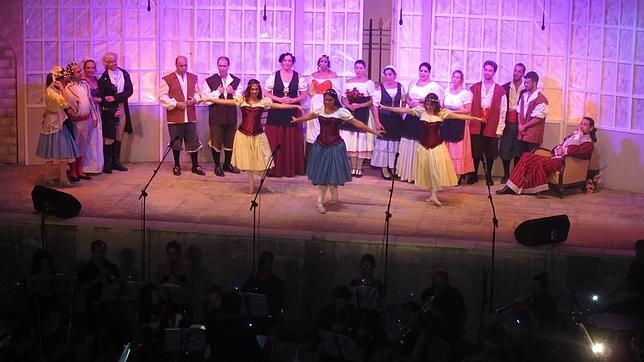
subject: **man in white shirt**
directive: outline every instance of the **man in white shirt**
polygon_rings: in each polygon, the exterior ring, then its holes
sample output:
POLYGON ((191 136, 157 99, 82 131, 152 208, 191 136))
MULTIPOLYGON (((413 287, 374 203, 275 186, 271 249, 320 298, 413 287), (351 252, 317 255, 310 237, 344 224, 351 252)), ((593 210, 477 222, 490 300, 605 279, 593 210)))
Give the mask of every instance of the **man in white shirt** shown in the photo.
MULTIPOLYGON (((216 176, 224 177, 224 171, 234 173, 241 172, 231 164, 233 143, 237 125, 237 110, 235 106, 227 105, 217 105, 210 102, 205 102, 209 107, 209 116, 210 138, 209 145, 211 149, 215 168, 214 172, 216 176), (223 148, 225 159, 223 169, 220 163, 220 155, 223 148)), ((213 98, 228 99, 232 99, 241 95, 240 78, 228 73, 230 62, 229 58, 224 56, 220 56, 217 61, 218 73, 211 76, 206 79, 202 88, 204 99, 213 98)))
POLYGON ((183 143, 193 162, 191 172, 204 177, 205 173, 198 163, 198 150, 203 147, 197 136, 197 124, 195 104, 199 102, 200 96, 196 75, 187 71, 188 67, 186 56, 178 56, 175 61, 176 71, 163 77, 159 92, 159 98, 161 105, 167 110, 167 122, 174 161, 173 174, 177 176, 181 175, 180 158, 180 153, 183 143))

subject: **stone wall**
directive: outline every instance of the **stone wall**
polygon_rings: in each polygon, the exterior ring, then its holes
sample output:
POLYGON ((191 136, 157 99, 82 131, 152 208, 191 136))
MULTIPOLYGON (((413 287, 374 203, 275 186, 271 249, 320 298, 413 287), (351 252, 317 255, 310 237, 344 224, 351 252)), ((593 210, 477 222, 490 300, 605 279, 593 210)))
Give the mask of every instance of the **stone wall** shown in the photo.
POLYGON ((18 160, 18 135, 17 112, 17 104, 16 59, 13 50, 9 44, 0 39, 0 164, 17 164, 18 160))

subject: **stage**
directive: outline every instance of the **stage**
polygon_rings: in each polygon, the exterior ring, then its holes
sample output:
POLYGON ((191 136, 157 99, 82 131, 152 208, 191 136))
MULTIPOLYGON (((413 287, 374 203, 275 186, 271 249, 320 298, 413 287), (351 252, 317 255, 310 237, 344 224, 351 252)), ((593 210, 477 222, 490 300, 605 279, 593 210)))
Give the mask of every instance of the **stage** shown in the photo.
MULTIPOLYGON (((573 189, 568 190, 562 200, 551 192, 538 195, 494 195, 500 187, 498 177, 492 191, 499 222, 497 241, 502 248, 525 248, 515 243, 514 230, 522 221, 560 214, 568 214, 571 224, 569 236, 562 249, 593 254, 629 254, 635 241, 644 236, 643 212, 644 208, 644 195, 603 189, 590 195, 573 189)), ((367 169, 364 176, 339 188, 340 204, 327 207, 327 214, 319 214, 315 207, 317 191, 303 175, 293 178, 268 178, 260 198, 259 219, 262 233, 272 233, 300 238, 382 241, 385 213, 391 183, 380 178, 378 169, 367 169)), ((222 178, 214 176, 211 165, 205 165, 207 176, 192 175, 188 164, 183 164, 183 175, 172 176, 170 163, 161 168, 148 190, 147 219, 152 230, 159 224, 189 225, 191 231, 221 232, 250 235, 252 231, 252 213, 249 209, 253 195, 247 193, 247 177, 243 174, 227 174, 222 178)), ((436 207, 423 201, 429 194, 406 182, 396 182, 391 211, 390 242, 429 246, 488 248, 492 237, 492 214, 485 184, 482 180, 479 184, 459 186, 443 190, 438 194, 444 206, 436 207)), ((77 187, 59 189, 76 197, 83 205, 80 216, 64 222, 73 224, 80 221, 101 224, 100 219, 111 225, 138 225, 140 217, 139 194, 155 167, 154 163, 127 164, 131 171, 96 175, 92 181, 81 181, 77 187)), ((5 186, 0 201, 0 212, 20 218, 34 216, 30 193, 43 166, 0 167, 0 181, 5 186)))
MULTIPOLYGON (((641 221, 644 195, 602 189, 599 193, 585 194, 571 189, 563 199, 551 193, 534 196, 493 196, 499 220, 495 267, 496 293, 494 305, 500 306, 530 292, 530 279, 541 270, 548 270, 556 298, 564 311, 570 304, 572 290, 609 292, 624 278, 633 254, 633 243, 644 235, 644 225, 641 221), (571 224, 568 241, 555 247, 528 248, 514 242, 513 230, 523 221, 558 214, 568 214, 571 224)), ((316 190, 304 177, 267 179, 270 189, 261 194, 259 212, 261 229, 257 250, 272 250, 275 255, 274 271, 284 279, 287 287, 286 307, 290 311, 286 322, 294 332, 313 324, 318 312, 327 300, 334 285, 347 283, 359 274, 359 257, 365 253, 375 254, 378 265, 377 275, 384 278, 383 229, 390 182, 381 179, 378 171, 368 169, 365 176, 340 188, 340 205, 329 206, 326 215, 319 214, 315 207, 316 190)), ((429 284, 432 270, 440 267, 449 271, 451 283, 463 293, 469 313, 467 335, 473 341, 476 335, 484 269, 490 267, 492 219, 485 183, 442 190, 439 195, 444 205, 440 208, 424 203, 427 193, 407 183, 397 182, 393 198, 388 260, 389 302, 394 304, 417 297, 429 284)), ((247 179, 243 174, 214 177, 211 165, 206 165, 207 177, 184 171, 181 177, 172 176, 170 164, 165 164, 148 190, 147 215, 149 258, 145 259, 145 270, 152 273, 165 257, 165 244, 174 238, 181 241, 194 278, 194 304, 198 306, 209 287, 216 283, 227 289, 240 285, 252 269, 252 213, 248 210, 253 196, 246 193, 247 179)), ((140 238, 140 191, 152 174, 155 163, 128 163, 129 172, 93 176, 94 180, 61 190, 75 196, 83 205, 80 216, 66 220, 49 217, 47 221, 47 247, 55 257, 57 270, 74 276, 79 264, 90 259, 89 244, 96 239, 104 239, 108 245, 107 257, 118 265, 123 275, 141 281, 143 266, 140 238)), ((41 216, 34 211, 30 194, 41 166, 0 167, 0 181, 5 186, 0 201, 0 253, 4 270, 0 284, 5 286, 27 275, 31 256, 41 245, 41 216)))

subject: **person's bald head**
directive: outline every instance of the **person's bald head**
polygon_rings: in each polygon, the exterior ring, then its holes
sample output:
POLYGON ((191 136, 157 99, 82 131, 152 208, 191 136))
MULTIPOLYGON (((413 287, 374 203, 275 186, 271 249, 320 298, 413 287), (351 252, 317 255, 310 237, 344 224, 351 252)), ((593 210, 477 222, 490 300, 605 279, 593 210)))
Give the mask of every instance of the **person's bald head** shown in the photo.
POLYGON ((188 68, 187 59, 185 56, 180 55, 175 59, 176 73, 182 75, 186 74, 188 68))

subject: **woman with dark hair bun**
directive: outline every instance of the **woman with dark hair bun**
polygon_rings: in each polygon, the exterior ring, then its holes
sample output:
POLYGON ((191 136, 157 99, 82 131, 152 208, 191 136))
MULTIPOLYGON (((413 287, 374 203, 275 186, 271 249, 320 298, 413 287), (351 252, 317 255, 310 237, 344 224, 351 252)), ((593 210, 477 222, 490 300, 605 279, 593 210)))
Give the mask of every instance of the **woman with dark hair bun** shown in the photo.
POLYGON ((430 191, 430 196, 425 201, 437 206, 442 205, 435 193, 444 187, 455 186, 458 182, 447 148, 440 135, 440 127, 443 120, 448 118, 466 120, 481 120, 481 118, 455 113, 441 107, 438 96, 431 92, 425 99, 423 106, 417 106, 413 108, 391 107, 381 105, 381 109, 392 111, 398 113, 417 116, 420 120, 418 140, 414 156, 416 164, 414 168, 415 172, 414 177, 416 186, 430 191))
MULTIPOLYGON (((414 182, 415 168, 416 163, 414 159, 420 123, 420 118, 411 114, 406 114, 404 120, 401 132, 401 138, 399 148, 399 158, 396 173, 402 181, 414 182)), ((424 62, 419 65, 418 72, 419 76, 418 80, 410 82, 407 88, 407 93, 406 106, 411 109, 417 106, 422 106, 426 97, 429 93, 435 93, 441 102, 443 96, 444 90, 439 84, 430 80, 431 66, 428 62, 424 62)))
MULTIPOLYGON (((375 85, 372 81, 368 79, 365 73, 366 65, 363 60, 357 60, 354 65, 355 77, 346 80, 343 88, 344 90, 341 99, 342 103, 352 114, 355 119, 370 128, 375 127, 375 122, 371 113, 372 97, 375 91, 375 85)), ((347 147, 347 154, 351 163, 352 175, 358 177, 362 177, 362 166, 364 158, 371 158, 374 145, 374 137, 370 134, 350 123, 342 124, 340 133, 347 147)))
POLYGON ((249 182, 248 193, 255 193, 254 173, 258 175, 266 169, 270 160, 271 152, 270 145, 261 123, 262 113, 271 109, 303 110, 298 104, 284 104, 273 102, 269 97, 263 97, 261 86, 258 80, 250 79, 242 95, 233 99, 208 99, 207 101, 216 104, 233 105, 241 110, 242 120, 236 132, 233 145, 232 162, 234 166, 247 173, 249 182))
POLYGON ((372 129, 358 120, 346 109, 342 108, 336 91, 331 88, 324 93, 324 105, 301 117, 293 117, 292 122, 297 123, 311 120, 317 118, 320 124, 320 132, 312 148, 307 170, 307 176, 319 190, 316 206, 318 211, 323 214, 327 212, 324 203, 324 197, 328 188, 330 188, 332 197, 331 204, 338 202, 338 186, 352 180, 350 166, 348 161, 345 142, 340 135, 340 128, 343 123, 349 123, 357 129, 379 136, 384 135, 384 130, 377 131, 372 129))
POLYGON ((548 157, 529 152, 523 153, 519 161, 515 166, 508 180, 503 188, 495 192, 498 194, 530 194, 548 190, 549 186, 547 180, 550 175, 561 169, 562 164, 565 157, 570 156, 582 159, 590 159, 593 153, 594 147, 594 143, 597 141, 595 123, 594 119, 590 117, 584 117, 581 120, 577 129, 570 135, 565 138, 562 143, 551 150, 552 156, 548 157))
MULTIPOLYGON (((304 173, 304 142, 301 124, 291 124, 291 118, 299 113, 297 109, 277 109, 273 107, 268 113, 265 130, 272 152, 281 147, 275 155, 275 167, 269 172, 269 176, 282 177, 293 177, 304 173)), ((299 105, 306 97, 307 86, 305 78, 292 69, 296 58, 289 52, 280 55, 279 60, 281 68, 269 76, 265 84, 266 96, 275 103, 299 105)))

